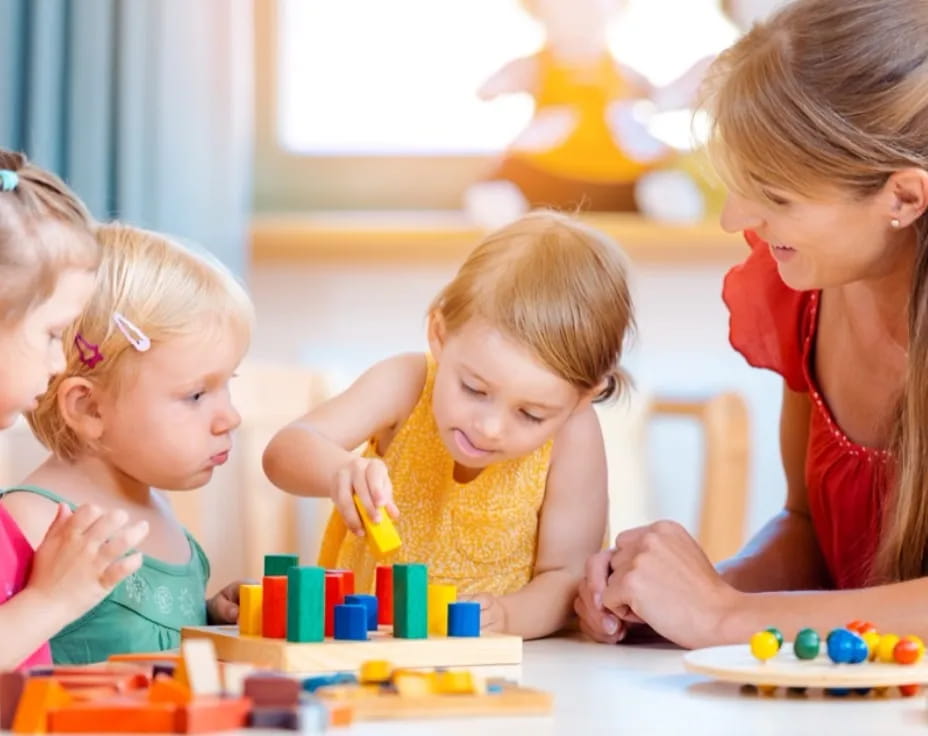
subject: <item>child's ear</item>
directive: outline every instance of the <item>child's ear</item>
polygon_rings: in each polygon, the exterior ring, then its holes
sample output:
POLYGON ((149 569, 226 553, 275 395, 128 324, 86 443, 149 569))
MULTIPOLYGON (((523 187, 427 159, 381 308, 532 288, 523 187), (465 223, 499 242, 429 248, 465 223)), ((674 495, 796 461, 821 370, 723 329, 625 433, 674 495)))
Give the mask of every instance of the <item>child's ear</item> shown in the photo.
POLYGON ((99 392, 96 386, 90 381, 81 377, 70 377, 63 380, 59 386, 57 393, 58 408, 66 425, 82 439, 91 442, 99 440, 103 433, 103 424, 100 408, 99 392))
POLYGON ((443 348, 447 335, 447 327, 443 316, 439 310, 434 310, 429 314, 428 327, 427 333, 430 351, 434 359, 437 361, 443 348))

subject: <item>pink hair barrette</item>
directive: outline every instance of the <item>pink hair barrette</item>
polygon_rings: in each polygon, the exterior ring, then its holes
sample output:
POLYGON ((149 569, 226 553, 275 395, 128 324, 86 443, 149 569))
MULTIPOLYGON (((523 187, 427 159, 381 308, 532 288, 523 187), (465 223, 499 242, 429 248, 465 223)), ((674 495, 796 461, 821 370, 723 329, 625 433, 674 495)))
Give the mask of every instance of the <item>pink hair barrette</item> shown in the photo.
POLYGON ((105 358, 100 351, 98 345, 90 343, 78 332, 74 339, 74 344, 78 352, 80 361, 83 364, 89 369, 92 369, 105 358))
POLYGON ((136 350, 140 352, 144 352, 150 349, 151 343, 147 335, 139 328, 119 312, 115 312, 113 316, 113 321, 117 327, 136 350))

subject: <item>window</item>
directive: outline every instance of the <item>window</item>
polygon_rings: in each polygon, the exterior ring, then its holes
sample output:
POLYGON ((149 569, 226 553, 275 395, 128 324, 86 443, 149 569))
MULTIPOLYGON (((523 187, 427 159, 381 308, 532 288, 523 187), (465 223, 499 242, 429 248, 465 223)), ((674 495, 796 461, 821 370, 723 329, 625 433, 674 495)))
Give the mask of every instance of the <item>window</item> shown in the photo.
MULTIPOLYGON (((389 174, 403 174, 403 193, 397 192, 396 182, 381 181, 383 206, 429 206, 428 199, 437 196, 436 206, 457 206, 453 198, 529 121, 533 105, 528 95, 509 95, 486 103, 475 95, 480 84, 505 62, 538 49, 544 32, 517 0, 278 0, 273 31, 276 43, 268 44, 270 74, 261 81, 274 86, 269 116, 265 110, 265 163, 259 161, 259 199, 339 206, 340 198, 357 199, 361 206, 378 206, 377 182, 389 174), (280 186, 301 188, 308 199, 281 193, 280 186), (442 182, 427 188, 414 181, 421 174, 442 182), (326 188, 312 184, 319 177, 327 179, 326 188)), ((669 82, 699 58, 718 51, 735 39, 735 30, 718 9, 718 0, 627 0, 626 8, 610 29, 610 43, 616 56, 659 84, 669 82)), ((689 120, 684 114, 664 125, 688 128, 689 120)))

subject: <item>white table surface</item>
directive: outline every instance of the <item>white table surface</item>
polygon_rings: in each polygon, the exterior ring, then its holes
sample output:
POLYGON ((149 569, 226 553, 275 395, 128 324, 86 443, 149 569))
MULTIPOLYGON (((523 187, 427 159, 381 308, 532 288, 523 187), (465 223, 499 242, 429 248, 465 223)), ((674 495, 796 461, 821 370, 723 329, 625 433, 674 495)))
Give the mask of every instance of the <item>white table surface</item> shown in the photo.
MULTIPOLYGON (((741 694, 737 685, 716 682, 684 672, 681 650, 663 644, 606 646, 566 637, 524 643, 524 661, 520 667, 492 668, 492 672, 511 676, 526 685, 553 692, 556 709, 551 717, 523 718, 483 718, 355 723, 351 728, 329 731, 336 735, 391 736, 429 734, 472 736, 490 734, 545 736, 552 734, 583 736, 590 734, 683 734, 690 736, 726 734, 796 734, 853 736, 859 734, 928 734, 928 707, 925 696, 877 698, 873 697, 824 698, 818 690, 803 698, 787 697, 781 689, 774 697, 741 694)), ((241 732, 259 735, 259 731, 241 732)))

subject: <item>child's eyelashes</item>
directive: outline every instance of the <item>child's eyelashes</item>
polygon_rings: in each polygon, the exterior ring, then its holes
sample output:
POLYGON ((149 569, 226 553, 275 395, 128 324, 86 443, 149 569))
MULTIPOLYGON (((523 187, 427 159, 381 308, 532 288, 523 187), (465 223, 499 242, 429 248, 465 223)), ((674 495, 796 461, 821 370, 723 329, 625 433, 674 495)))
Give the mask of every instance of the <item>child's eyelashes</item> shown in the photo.
POLYGON ((525 419, 530 422, 538 424, 542 423, 544 420, 544 418, 534 415, 524 410, 520 410, 520 415, 525 419))
POLYGON ((198 402, 207 392, 202 390, 191 393, 188 397, 189 400, 194 403, 198 402))
POLYGON ((465 392, 472 395, 481 397, 486 395, 486 392, 471 386, 465 382, 461 381, 461 386, 465 392))

